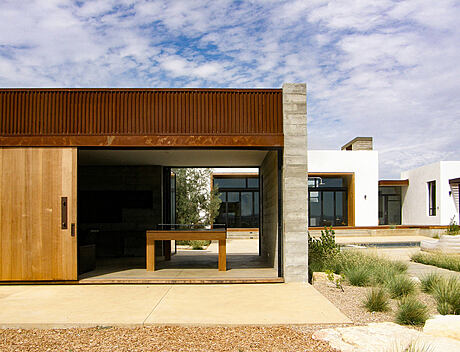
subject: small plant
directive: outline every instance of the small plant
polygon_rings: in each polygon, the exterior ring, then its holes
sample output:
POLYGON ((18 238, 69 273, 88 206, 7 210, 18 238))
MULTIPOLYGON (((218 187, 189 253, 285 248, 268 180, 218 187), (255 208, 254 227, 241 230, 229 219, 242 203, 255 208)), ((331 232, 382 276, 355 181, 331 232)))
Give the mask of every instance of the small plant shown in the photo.
POLYGON ((439 282, 435 287, 433 291, 433 295, 437 303, 437 308, 439 313, 443 315, 450 314, 460 315, 460 280, 456 277, 453 276, 448 278, 442 278, 439 282))
POLYGON ((368 291, 364 303, 364 307, 370 312, 381 312, 388 311, 389 309, 388 297, 384 289, 374 287, 368 291))
POLYGON ((386 287, 388 288, 391 298, 400 298, 412 294, 416 293, 416 286, 415 282, 411 280, 408 276, 404 275, 397 275, 390 279, 386 283, 386 287))
POLYGON ((356 286, 365 286, 369 284, 371 280, 371 272, 369 268, 365 266, 352 266, 348 268, 346 268, 344 273, 346 278, 351 285, 356 286))
POLYGON ((423 325, 429 316, 428 309, 426 305, 417 300, 417 298, 413 296, 407 296, 402 298, 398 304, 398 310, 396 314, 396 323, 403 325, 423 325))
POLYGON ((309 254, 308 259, 309 263, 308 264, 312 271, 324 271, 326 263, 330 261, 338 254, 340 250, 339 246, 335 243, 335 232, 331 227, 329 228, 325 227, 321 232, 321 236, 318 238, 311 237, 308 233, 308 248, 309 254))
POLYGON ((460 235, 460 226, 455 222, 454 218, 451 218, 449 225, 446 232, 446 235, 450 235, 454 236, 456 235, 460 235))
POLYGON ((435 272, 431 272, 421 277, 421 290, 426 293, 432 294, 435 288, 439 283, 441 279, 441 276, 435 272))
POLYGON ((342 278, 340 277, 335 278, 334 272, 330 270, 326 270, 325 272, 329 281, 335 284, 336 288, 338 288, 342 290, 343 293, 344 291, 342 284, 342 278))

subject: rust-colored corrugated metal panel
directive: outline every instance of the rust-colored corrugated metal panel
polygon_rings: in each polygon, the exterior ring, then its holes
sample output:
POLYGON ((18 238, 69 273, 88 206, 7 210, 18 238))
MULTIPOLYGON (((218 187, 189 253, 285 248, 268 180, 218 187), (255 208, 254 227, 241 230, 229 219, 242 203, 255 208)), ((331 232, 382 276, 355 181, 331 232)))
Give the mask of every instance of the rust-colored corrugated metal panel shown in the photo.
POLYGON ((220 145, 219 136, 232 145, 232 139, 239 143, 251 143, 249 137, 253 136, 256 144, 279 146, 282 142, 282 89, 249 89, 245 90, 229 89, 0 89, 0 145, 29 145, 39 143, 45 145, 107 145, 106 139, 118 141, 117 145, 140 143, 150 142, 154 145, 182 145, 187 141, 193 145, 199 140, 220 145), (122 137, 139 137, 127 139, 122 137))

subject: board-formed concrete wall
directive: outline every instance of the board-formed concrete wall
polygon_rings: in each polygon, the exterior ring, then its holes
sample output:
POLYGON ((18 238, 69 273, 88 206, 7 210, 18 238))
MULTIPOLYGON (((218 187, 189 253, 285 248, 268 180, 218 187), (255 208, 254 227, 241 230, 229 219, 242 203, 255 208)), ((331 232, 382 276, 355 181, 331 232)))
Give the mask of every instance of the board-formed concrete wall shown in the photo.
POLYGON ((286 282, 306 282, 308 278, 308 239, 307 235, 308 221, 307 209, 308 195, 307 138, 306 93, 306 84, 283 84, 283 121, 284 147, 282 177, 283 249, 283 273, 286 282))
POLYGON ((267 154, 260 168, 260 174, 262 178, 262 207, 263 211, 261 240, 262 248, 262 255, 266 257, 268 261, 268 264, 274 267, 278 267, 278 168, 277 151, 270 151, 267 154))

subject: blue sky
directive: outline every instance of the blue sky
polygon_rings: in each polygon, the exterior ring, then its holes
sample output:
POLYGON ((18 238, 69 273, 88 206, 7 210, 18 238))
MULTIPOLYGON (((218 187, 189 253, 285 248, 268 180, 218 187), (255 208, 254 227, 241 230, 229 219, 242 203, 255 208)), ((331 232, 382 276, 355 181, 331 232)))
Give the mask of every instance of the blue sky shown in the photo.
POLYGON ((454 0, 362 1, 261 1, 192 0, 178 1, 57 1, 1 0, 0 5, 0 87, 281 87, 283 82, 307 82, 308 93, 309 149, 336 149, 356 136, 373 136, 375 148, 380 152, 380 178, 398 178, 400 171, 440 160, 460 160, 460 3, 454 0))

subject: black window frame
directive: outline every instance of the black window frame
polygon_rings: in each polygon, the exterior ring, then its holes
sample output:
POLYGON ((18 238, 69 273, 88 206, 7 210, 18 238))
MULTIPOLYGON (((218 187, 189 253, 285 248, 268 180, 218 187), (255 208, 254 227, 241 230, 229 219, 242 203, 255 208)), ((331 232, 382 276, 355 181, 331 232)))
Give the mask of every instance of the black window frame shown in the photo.
POLYGON ((428 215, 431 216, 436 216, 437 212, 436 205, 436 180, 431 181, 427 182, 428 192, 428 215))
MULTIPOLYGON (((323 176, 319 177, 315 176, 309 177, 309 181, 315 180, 315 186, 308 186, 308 196, 309 208, 310 206, 310 192, 318 192, 319 200, 321 204, 321 209, 320 224, 315 225, 315 227, 330 226, 349 226, 348 221, 348 214, 349 210, 347 205, 348 203, 348 190, 346 178, 338 175, 339 176, 323 176), (343 194, 343 204, 344 204, 342 217, 344 224, 338 224, 334 221, 334 223, 329 225, 324 217, 324 211, 323 192, 333 192, 334 206, 334 219, 338 219, 337 218, 337 193, 339 192, 343 194), (339 177, 342 181, 342 186, 327 186, 324 181, 328 179, 339 179, 339 177)), ((309 212, 309 223, 311 220, 311 212, 309 212)))

